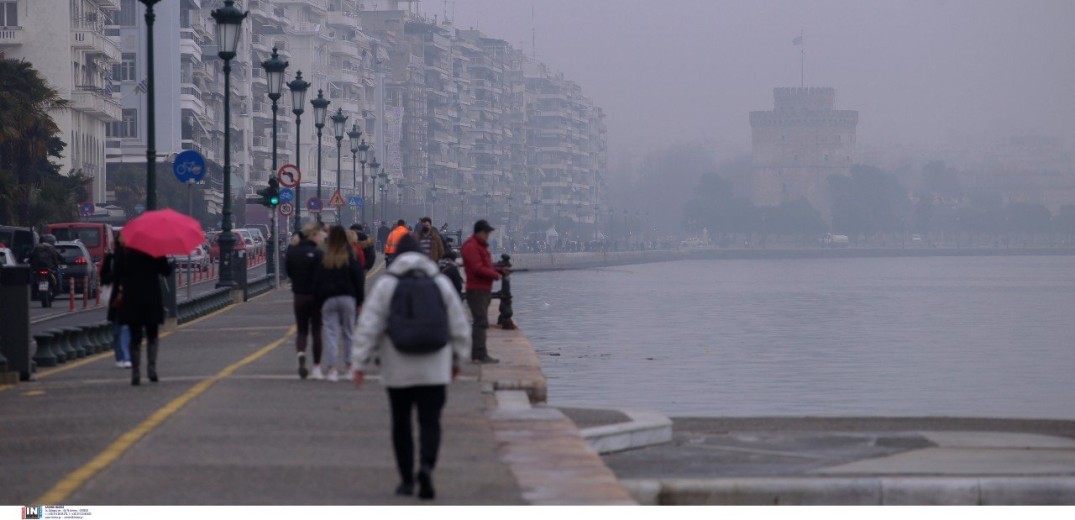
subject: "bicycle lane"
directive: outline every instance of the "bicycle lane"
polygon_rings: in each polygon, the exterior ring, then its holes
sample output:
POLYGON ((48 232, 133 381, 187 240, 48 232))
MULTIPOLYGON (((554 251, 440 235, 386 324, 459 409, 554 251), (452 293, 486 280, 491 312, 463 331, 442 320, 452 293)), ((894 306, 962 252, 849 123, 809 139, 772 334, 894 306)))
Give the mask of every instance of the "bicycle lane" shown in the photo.
POLYGON ((0 503, 57 503, 66 500, 71 492, 124 452, 121 446, 135 441, 184 405, 193 397, 188 395, 200 386, 210 385, 221 377, 222 369, 247 357, 275 341, 285 340, 290 333, 291 319, 261 318, 261 327, 250 328, 254 310, 281 296, 269 293, 244 304, 232 306, 163 334, 158 364, 161 382, 153 385, 143 376, 141 387, 131 387, 129 369, 116 369, 109 355, 100 355, 64 369, 45 372, 34 382, 21 384, 0 395, 0 463, 5 470, 0 473, 0 503))

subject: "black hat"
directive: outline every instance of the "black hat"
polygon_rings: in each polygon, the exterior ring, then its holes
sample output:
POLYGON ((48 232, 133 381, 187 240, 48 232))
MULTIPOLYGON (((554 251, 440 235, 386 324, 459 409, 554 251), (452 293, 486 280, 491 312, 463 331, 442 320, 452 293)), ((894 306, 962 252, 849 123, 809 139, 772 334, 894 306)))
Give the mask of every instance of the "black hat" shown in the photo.
POLYGON ((408 252, 419 252, 421 251, 419 242, 410 234, 406 234, 398 241, 396 253, 401 254, 408 252))
POLYGON ((491 232, 495 230, 486 220, 482 219, 475 222, 474 227, 474 233, 477 233, 485 231, 491 232))

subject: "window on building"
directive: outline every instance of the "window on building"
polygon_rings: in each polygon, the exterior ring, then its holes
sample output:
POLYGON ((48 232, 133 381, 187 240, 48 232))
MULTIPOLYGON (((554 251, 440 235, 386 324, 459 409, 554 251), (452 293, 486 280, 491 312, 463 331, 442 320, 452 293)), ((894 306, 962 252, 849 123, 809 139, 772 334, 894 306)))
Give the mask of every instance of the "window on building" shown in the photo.
POLYGON ((17 2, 13 0, 7 1, 0 1, 0 26, 12 27, 19 26, 18 17, 17 2))
POLYGON ((123 27, 132 27, 136 25, 136 0, 121 0, 119 12, 115 13, 113 17, 116 25, 123 27))
POLYGON ((137 126, 138 113, 138 109, 123 109, 122 114, 122 120, 119 122, 111 123, 108 128, 108 136, 115 138, 134 138, 138 137, 137 133, 138 125, 137 126))
POLYGON ((113 81, 134 81, 136 74, 136 53, 123 53, 121 62, 113 65, 113 70, 112 77, 113 81))

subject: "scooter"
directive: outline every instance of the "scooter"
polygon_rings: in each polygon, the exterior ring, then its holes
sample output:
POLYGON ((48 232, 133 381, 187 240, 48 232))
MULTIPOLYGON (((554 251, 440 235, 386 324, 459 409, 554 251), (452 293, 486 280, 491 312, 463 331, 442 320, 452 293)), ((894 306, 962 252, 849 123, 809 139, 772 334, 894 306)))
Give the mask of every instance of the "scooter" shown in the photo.
POLYGON ((36 271, 37 275, 35 279, 34 284, 36 291, 36 299, 40 299, 43 308, 47 308, 51 307, 53 298, 52 283, 52 273, 47 270, 41 269, 36 271))

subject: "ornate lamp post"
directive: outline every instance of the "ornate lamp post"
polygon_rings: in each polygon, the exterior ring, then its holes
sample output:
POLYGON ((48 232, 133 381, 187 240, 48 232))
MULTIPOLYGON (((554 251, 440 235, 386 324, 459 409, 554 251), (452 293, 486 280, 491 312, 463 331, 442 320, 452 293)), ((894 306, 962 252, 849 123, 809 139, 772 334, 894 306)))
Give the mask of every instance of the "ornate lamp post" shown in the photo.
POLYGON ((508 207, 508 217, 506 233, 513 241, 512 220, 512 205, 514 198, 510 192, 507 197, 508 207))
MULTIPOLYGON (((322 130, 324 126, 327 113, 327 108, 331 101, 323 97, 323 90, 319 89, 317 98, 310 101, 314 109, 314 123, 317 130, 318 145, 317 150, 317 189, 316 196, 320 199, 322 196, 322 170, 321 166, 322 158, 321 148, 322 130)), ((321 221, 319 212, 317 221, 321 221)))
MULTIPOLYGON (((311 84, 303 80, 301 71, 298 71, 294 80, 287 84, 290 90, 292 98, 292 111, 295 116, 296 132, 296 148, 295 165, 300 168, 301 174, 301 148, 300 144, 301 130, 301 116, 304 112, 304 108, 306 93, 311 84)), ((294 225, 295 232, 301 232, 301 210, 302 206, 301 191, 301 183, 295 187, 295 211, 294 225)))
POLYGON ((218 240, 220 248, 220 277, 217 287, 236 287, 231 268, 231 263, 235 240, 232 230, 230 143, 230 62, 236 55, 236 51, 241 34, 241 24, 248 14, 235 7, 233 0, 225 0, 223 8, 212 11, 211 15, 216 22, 216 40, 219 46, 218 56, 224 60, 223 70, 225 79, 224 88, 224 165, 223 169, 224 183, 222 222, 222 232, 218 240))
MULTIPOLYGON (((357 123, 352 125, 352 130, 347 133, 350 143, 350 150, 352 153, 352 192, 357 191, 356 166, 357 158, 357 154, 360 149, 361 144, 364 144, 364 140, 360 145, 359 140, 362 133, 358 128, 357 123)), ((353 223, 357 223, 357 214, 352 210, 353 223)), ((362 194, 362 207, 364 212, 365 203, 364 194, 362 194)), ((364 175, 365 157, 365 152, 363 152, 363 173, 364 175)))
POLYGON ((365 210, 366 206, 365 202, 366 198, 366 164, 370 145, 363 139, 358 146, 359 154, 360 152, 359 160, 361 164, 362 176, 361 196, 363 200, 363 204, 361 212, 361 216, 363 225, 366 225, 366 214, 365 210))
POLYGON ((404 219, 403 205, 404 191, 406 187, 406 183, 404 179, 399 179, 396 184, 397 188, 397 210, 400 219, 404 219))
MULTIPOLYGON (((370 165, 372 176, 371 174, 373 185, 373 197, 371 209, 371 216, 375 221, 377 218, 376 206, 378 186, 377 185, 377 170, 381 165, 377 160, 376 156, 374 155, 371 160, 370 165)), ((383 203, 383 196, 382 198, 382 205, 383 203)))
MULTIPOLYGON (((334 135, 337 146, 337 178, 336 180, 337 192, 341 191, 341 150, 342 142, 346 129, 345 124, 348 118, 342 112, 342 108, 338 108, 336 113, 331 118, 333 125, 334 135)), ((336 223, 338 226, 341 222, 340 208, 336 209, 336 223)))
POLYGON ((491 218, 490 211, 490 205, 492 197, 491 193, 487 192, 483 195, 485 203, 485 214, 487 219, 491 218))
POLYGON ((152 7, 161 0, 139 0, 146 6, 145 18, 147 29, 147 147, 146 155, 147 159, 146 201, 145 206, 147 210, 156 210, 156 182, 155 175, 156 161, 155 138, 155 97, 153 29, 155 17, 152 7))
POLYGON ((382 223, 385 219, 385 209, 387 205, 387 200, 386 195, 387 189, 388 177, 386 173, 383 168, 382 168, 378 176, 382 185, 380 187, 382 199, 381 217, 382 223))
MULTIPOLYGON (((266 73, 268 80, 268 96, 272 102, 272 170, 269 177, 275 176, 278 168, 277 159, 277 124, 278 102, 282 94, 284 72, 290 63, 279 59, 278 49, 274 47, 270 59, 262 62, 262 66, 266 73)), ((272 248, 267 260, 268 272, 273 273, 276 285, 279 286, 279 271, 277 263, 277 258, 279 254, 279 236, 278 213, 276 208, 272 208, 272 248)))

